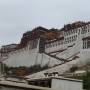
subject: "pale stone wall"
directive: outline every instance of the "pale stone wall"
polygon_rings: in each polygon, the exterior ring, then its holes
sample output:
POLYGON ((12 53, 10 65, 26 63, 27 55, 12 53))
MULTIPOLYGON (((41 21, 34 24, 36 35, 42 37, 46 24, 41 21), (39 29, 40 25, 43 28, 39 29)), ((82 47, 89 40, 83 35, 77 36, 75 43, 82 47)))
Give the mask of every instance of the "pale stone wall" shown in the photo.
POLYGON ((82 82, 74 81, 69 80, 57 79, 53 79, 52 82, 52 88, 58 90, 83 90, 82 82))

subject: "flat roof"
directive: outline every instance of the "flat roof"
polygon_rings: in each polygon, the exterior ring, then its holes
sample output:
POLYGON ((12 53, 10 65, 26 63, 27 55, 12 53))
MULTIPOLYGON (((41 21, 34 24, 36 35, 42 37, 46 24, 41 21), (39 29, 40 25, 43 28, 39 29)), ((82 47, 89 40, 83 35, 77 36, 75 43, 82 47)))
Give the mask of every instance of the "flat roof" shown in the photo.
POLYGON ((32 81, 45 80, 56 79, 60 80, 64 80, 76 82, 82 82, 82 80, 69 78, 59 77, 47 77, 45 78, 37 78, 31 79, 27 79, 28 81, 32 81))
POLYGON ((24 83, 20 83, 8 81, 1 80, 0 82, 0 86, 4 86, 7 87, 5 86, 9 87, 13 87, 26 89, 32 89, 35 90, 33 89, 38 90, 53 90, 50 88, 42 87, 31 85, 26 84, 24 83))

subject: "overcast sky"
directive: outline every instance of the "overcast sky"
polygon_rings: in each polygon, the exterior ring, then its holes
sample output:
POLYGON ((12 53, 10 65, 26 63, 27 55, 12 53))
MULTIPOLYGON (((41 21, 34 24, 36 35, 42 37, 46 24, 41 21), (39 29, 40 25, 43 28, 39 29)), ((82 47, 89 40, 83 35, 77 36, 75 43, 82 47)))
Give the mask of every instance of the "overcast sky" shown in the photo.
POLYGON ((72 22, 81 20, 82 21, 89 21, 90 19, 90 0, 0 0, 0 46, 12 43, 16 43, 20 42, 21 37, 24 32, 30 30, 35 27, 39 26, 43 26, 47 28, 51 28, 55 27, 56 28, 60 28, 65 24, 70 23, 72 22))

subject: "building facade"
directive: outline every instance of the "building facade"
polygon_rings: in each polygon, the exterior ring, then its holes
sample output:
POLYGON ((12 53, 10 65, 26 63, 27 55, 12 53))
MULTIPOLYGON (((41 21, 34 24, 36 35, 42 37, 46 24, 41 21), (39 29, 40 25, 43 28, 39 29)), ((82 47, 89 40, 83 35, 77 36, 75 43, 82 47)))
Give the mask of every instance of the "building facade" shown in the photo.
POLYGON ((60 89, 65 90, 83 90, 83 87, 82 82, 83 81, 74 79, 59 77, 48 77, 46 78, 42 78, 34 79, 30 79, 28 80, 29 84, 37 86, 39 86, 51 88, 54 90, 62 90, 60 89))
POLYGON ((43 66, 47 63, 50 68, 47 70, 43 71, 36 74, 34 75, 38 76, 43 77, 45 72, 51 72, 56 71, 60 73, 61 74, 67 70, 75 64, 80 65, 86 64, 85 63, 90 61, 90 55, 89 57, 90 51, 90 23, 88 22, 74 22, 76 23, 65 25, 63 29, 58 30, 54 29, 48 30, 40 27, 33 30, 32 32, 30 31, 31 34, 24 34, 23 37, 24 37, 21 41, 21 45, 18 46, 19 49, 17 49, 6 54, 8 55, 4 56, 4 55, 0 57, 1 62, 2 62, 8 66, 13 67, 25 66, 29 66, 37 64, 41 64, 39 65, 43 66))

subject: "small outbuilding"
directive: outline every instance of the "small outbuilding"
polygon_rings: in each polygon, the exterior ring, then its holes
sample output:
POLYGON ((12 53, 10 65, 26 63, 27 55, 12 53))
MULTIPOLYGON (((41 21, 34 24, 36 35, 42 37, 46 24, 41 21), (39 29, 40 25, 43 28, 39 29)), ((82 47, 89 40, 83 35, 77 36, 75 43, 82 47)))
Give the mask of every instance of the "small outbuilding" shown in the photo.
POLYGON ((38 86, 47 87, 57 90, 83 90, 82 81, 83 80, 70 79, 71 78, 57 77, 48 77, 44 78, 40 78, 34 79, 36 78, 32 79, 28 79, 28 84, 38 86))

